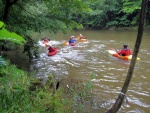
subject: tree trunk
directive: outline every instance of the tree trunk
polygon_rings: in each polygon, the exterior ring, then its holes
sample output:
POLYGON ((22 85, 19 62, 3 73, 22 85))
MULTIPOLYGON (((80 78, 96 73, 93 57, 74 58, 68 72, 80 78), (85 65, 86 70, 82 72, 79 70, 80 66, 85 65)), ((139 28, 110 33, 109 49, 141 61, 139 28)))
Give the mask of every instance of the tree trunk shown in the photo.
POLYGON ((139 26, 138 33, 134 49, 133 54, 133 55, 128 71, 126 79, 121 91, 121 92, 118 96, 118 98, 115 103, 106 113, 116 113, 120 108, 123 102, 125 95, 125 94, 127 91, 129 84, 131 80, 134 69, 134 68, 136 61, 140 45, 142 40, 143 30, 144 20, 146 11, 147 1, 149 0, 142 0, 142 4, 141 8, 140 17, 139 26))
POLYGON ((11 0, 6 0, 5 4, 5 8, 3 16, 3 20, 6 21, 8 18, 9 13, 11 8, 13 4, 14 4, 19 0, 15 0, 11 2, 11 0))

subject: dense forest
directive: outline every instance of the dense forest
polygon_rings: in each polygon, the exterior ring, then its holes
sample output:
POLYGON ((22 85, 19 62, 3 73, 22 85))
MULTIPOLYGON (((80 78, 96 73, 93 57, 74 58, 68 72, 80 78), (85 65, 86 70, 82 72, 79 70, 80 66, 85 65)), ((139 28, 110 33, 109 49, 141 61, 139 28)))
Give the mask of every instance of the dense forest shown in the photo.
MULTIPOLYGON (((41 32, 44 30, 48 30, 52 33, 54 33, 58 31, 62 31, 66 32, 68 30, 83 28, 96 29, 101 29, 108 28, 112 26, 121 27, 127 27, 134 26, 138 25, 139 12, 141 7, 141 4, 142 0, 72 0, 74 1, 68 0, 50 0, 52 1, 42 0, 38 1, 34 0, 22 1, 24 0, 1 0, 0 3, 0 15, 0 20, 6 23, 8 29, 15 32, 20 34, 21 35, 25 35, 28 31, 32 31, 41 32)), ((145 20, 146 26, 150 26, 150 1, 149 0, 147 11, 146 18, 145 20)))
MULTIPOLYGON (((1 0, 0 3, 0 15, 0 21, 4 22, 6 24, 5 28, 9 31, 11 32, 12 31, 20 35, 25 38, 27 42, 25 45, 25 51, 27 51, 29 57, 32 58, 31 54, 30 49, 34 46, 32 41, 34 40, 32 37, 33 32, 37 32, 41 33, 43 31, 47 30, 52 34, 57 33, 55 32, 61 31, 65 33, 69 30, 80 29, 105 29, 114 28, 112 29, 120 28, 133 27, 138 25, 139 21, 139 15, 141 7, 142 0, 72 0, 50 0, 52 1, 44 0, 37 1, 35 0, 30 0, 26 1, 20 0, 1 0)), ((145 28, 150 28, 150 1, 148 1, 147 12, 145 16, 145 28)))
MULTIPOLYGON (((24 52, 28 53, 29 59, 33 59, 33 52, 35 57, 37 49, 34 44, 34 40, 31 35, 36 32, 40 33, 48 30, 52 35, 60 31, 66 33, 71 30, 82 29, 96 29, 100 30, 103 29, 118 28, 122 28, 133 27, 138 26, 142 0, 37 0, 0 0, 0 53, 1 56, 3 51, 11 48, 9 46, 11 42, 16 50, 19 44, 24 46, 24 52)), ((55 112, 72 112, 71 108, 73 104, 72 100, 62 99, 61 91, 56 92, 56 85, 60 82, 56 83, 52 75, 48 77, 50 77, 46 83, 44 89, 40 80, 35 80, 35 78, 29 77, 28 78, 29 74, 17 68, 8 61, 0 56, 0 81, 1 89, 0 96, 2 97, 0 100, 0 112, 48 112, 46 111, 55 112), (51 82, 53 83, 51 89, 49 89, 51 82), (40 86, 33 86, 36 84, 40 84, 40 86), (38 87, 43 90, 36 89, 38 87), (7 68, 4 66, 8 66, 7 68)), ((150 0, 148 2, 145 18, 145 28, 150 29, 150 0)), ((87 90, 84 86, 81 92, 72 91, 78 95, 82 95, 82 93, 86 94, 88 89, 87 90)))

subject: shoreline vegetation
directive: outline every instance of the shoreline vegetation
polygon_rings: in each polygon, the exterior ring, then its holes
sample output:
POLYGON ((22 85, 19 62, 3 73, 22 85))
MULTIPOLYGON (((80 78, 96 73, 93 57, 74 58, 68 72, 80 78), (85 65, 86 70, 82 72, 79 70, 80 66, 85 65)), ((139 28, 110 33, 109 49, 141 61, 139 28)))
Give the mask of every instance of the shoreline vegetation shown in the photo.
MULTIPOLYGON (((129 31, 127 30, 137 31, 138 30, 138 26, 134 26, 124 27, 118 26, 120 27, 112 26, 108 28, 96 29, 98 28, 93 29, 95 28, 83 28, 86 30, 110 30, 114 31, 112 30, 116 31, 114 30, 118 31, 122 30, 123 31, 129 31)), ((144 31, 149 31, 150 30, 150 26, 145 26, 144 29, 144 31)), ((78 28, 78 30, 79 30, 79 29, 78 28)), ((81 30, 82 30, 82 29, 81 28, 81 30)))
POLYGON ((26 72, 18 68, 14 65, 7 61, 7 66, 1 68, 0 75, 0 112, 23 112, 21 113, 28 112, 33 112, 48 113, 52 112, 53 113, 71 113, 74 107, 76 107, 75 111, 76 110, 82 111, 83 109, 83 104, 84 98, 91 88, 87 87, 88 84, 88 87, 90 82, 85 85, 85 82, 77 80, 69 79, 65 79, 60 81, 56 81, 54 75, 50 74, 47 79, 46 82, 44 79, 38 78, 33 77, 33 73, 26 72), (72 100, 76 98, 80 98, 77 105, 74 104, 74 100, 72 100), (61 85, 60 87, 60 83, 61 81, 61 85), (65 86, 70 86, 68 87, 65 86))
MULTIPOLYGON (((125 27, 117 27, 113 26, 108 29, 109 30, 122 30, 129 31, 127 30, 137 31, 138 30, 138 26, 125 27)), ((150 30, 150 26, 148 26, 144 28, 144 31, 149 31, 150 30)))
POLYGON ((73 104, 71 104, 71 99, 63 98, 62 90, 61 89, 56 92, 54 92, 52 87, 53 83, 53 80, 51 74, 45 85, 44 82, 43 83, 42 79, 37 79, 31 76, 33 75, 29 73, 17 68, 16 66, 9 63, 8 64, 7 66, 2 68, 0 74, 0 98, 1 96, 0 103, 0 112, 18 112, 22 113, 27 112, 44 112, 42 113, 49 112, 53 112, 60 113, 62 110, 62 113, 65 112, 67 112, 71 110, 73 104))

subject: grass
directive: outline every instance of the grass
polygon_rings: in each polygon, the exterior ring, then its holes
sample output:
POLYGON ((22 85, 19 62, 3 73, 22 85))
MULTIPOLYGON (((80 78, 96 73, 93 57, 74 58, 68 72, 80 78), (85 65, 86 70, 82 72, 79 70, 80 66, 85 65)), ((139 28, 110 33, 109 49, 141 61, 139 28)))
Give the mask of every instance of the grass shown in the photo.
POLYGON ((71 112, 71 108, 72 106, 71 101, 62 98, 62 93, 61 89, 59 90, 54 94, 53 95, 52 90, 47 89, 50 87, 38 88, 33 91, 30 90, 31 82, 31 78, 28 73, 23 71, 19 69, 14 65, 9 65, 9 66, 2 68, 0 72, 0 112, 3 113, 30 113, 28 112, 33 113, 61 113, 65 112, 67 113, 71 112))
MULTIPOLYGON (((92 88, 92 84, 91 82, 85 83, 81 81, 72 80, 69 86, 69 90, 65 85, 54 91, 54 86, 57 84, 53 82, 55 81, 53 75, 49 75, 49 78, 44 86, 42 80, 34 78, 29 73, 17 68, 15 65, 12 65, 8 63, 8 65, 0 69, 0 113, 70 113, 76 111, 81 112, 84 108, 85 98, 88 93, 92 88), (51 88, 51 86, 52 82, 53 84, 51 88)), ((65 81, 64 83, 68 84, 69 82, 65 81)))

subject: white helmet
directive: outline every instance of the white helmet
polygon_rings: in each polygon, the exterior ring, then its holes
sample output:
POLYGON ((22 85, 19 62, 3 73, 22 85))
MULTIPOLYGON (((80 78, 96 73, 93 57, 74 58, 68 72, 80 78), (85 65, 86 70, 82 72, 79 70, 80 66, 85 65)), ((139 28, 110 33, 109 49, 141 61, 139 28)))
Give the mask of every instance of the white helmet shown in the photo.
POLYGON ((72 35, 71 38, 74 38, 76 36, 72 35))

